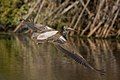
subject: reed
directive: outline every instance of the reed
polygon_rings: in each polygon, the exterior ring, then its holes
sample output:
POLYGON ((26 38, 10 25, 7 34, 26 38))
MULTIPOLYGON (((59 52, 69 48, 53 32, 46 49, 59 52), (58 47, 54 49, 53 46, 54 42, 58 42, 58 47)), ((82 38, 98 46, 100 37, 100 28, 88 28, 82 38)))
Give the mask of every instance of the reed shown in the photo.
POLYGON ((42 0, 38 0, 35 5, 33 9, 29 12, 27 17, 27 18, 31 18, 32 17, 28 17, 29 16, 34 13, 36 14, 33 17, 32 16, 34 24, 35 23, 40 23, 48 25, 52 27, 59 28, 62 26, 66 25, 70 27, 75 29, 77 31, 75 32, 71 32, 70 35, 72 36, 77 34, 77 35, 89 37, 100 37, 104 38, 111 37, 119 37, 120 35, 120 24, 119 20, 120 12, 119 3, 120 5, 120 0, 97 0, 99 1, 93 0, 61 0, 64 2, 59 2, 60 1, 58 0, 58 2, 55 1, 57 0, 42 0), (41 5, 37 5, 37 8, 36 5, 38 3, 41 5))

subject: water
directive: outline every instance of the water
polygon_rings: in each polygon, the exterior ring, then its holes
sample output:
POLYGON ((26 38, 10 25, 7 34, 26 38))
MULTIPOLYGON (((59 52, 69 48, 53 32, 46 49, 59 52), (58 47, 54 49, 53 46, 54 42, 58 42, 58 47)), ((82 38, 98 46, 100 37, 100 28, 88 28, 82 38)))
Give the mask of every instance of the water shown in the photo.
POLYGON ((61 51, 57 49, 55 45, 51 43, 45 43, 37 45, 35 42, 27 37, 19 35, 15 36, 16 35, 7 35, 9 34, 3 35, 1 33, 0 38, 0 80, 120 80, 120 41, 118 40, 102 40, 86 39, 74 38, 70 38, 68 42, 69 42, 72 48, 73 49, 77 51, 81 54, 82 54, 85 59, 94 67, 98 69, 104 69, 104 71, 107 72, 103 75, 100 74, 88 69, 74 61, 74 60, 70 58, 65 55, 61 51))

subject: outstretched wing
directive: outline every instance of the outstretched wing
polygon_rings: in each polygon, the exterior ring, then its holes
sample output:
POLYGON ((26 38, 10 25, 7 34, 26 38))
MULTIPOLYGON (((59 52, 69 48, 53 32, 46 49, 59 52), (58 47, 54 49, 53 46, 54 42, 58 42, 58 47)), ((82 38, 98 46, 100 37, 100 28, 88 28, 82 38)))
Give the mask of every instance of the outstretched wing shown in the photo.
POLYGON ((75 60, 77 62, 83 65, 89 69, 96 70, 81 56, 83 55, 79 55, 77 54, 73 51, 71 51, 73 52, 69 51, 59 44, 55 44, 55 45, 57 48, 68 56, 75 60))

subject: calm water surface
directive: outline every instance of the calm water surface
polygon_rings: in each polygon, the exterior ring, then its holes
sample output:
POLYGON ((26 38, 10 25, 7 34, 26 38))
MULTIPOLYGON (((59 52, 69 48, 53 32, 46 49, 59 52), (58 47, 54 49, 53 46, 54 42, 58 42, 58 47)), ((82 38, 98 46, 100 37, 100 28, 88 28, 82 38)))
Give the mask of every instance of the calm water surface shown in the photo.
POLYGON ((72 49, 74 49, 80 53, 92 66, 98 69, 104 69, 104 71, 107 72, 103 75, 100 74, 89 70, 84 67, 65 55, 61 51, 57 49, 55 45, 51 43, 43 43, 38 45, 27 37, 18 35, 19 36, 3 35, 1 33, 0 38, 0 80, 120 80, 120 40, 100 40, 86 39, 74 38, 70 38, 68 42, 75 48, 72 49))

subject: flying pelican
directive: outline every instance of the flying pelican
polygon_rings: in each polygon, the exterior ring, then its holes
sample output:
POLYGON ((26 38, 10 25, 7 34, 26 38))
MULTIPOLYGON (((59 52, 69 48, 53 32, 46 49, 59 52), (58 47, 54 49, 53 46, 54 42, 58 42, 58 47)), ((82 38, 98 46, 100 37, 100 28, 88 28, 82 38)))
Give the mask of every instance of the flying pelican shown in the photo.
POLYGON ((77 52, 73 50, 70 50, 71 44, 69 44, 69 41, 68 43, 66 37, 68 32, 71 31, 75 31, 74 29, 66 27, 63 27, 63 31, 61 35, 60 32, 48 26, 43 25, 39 24, 28 23, 27 22, 25 26, 29 28, 32 32, 32 38, 35 39, 39 44, 39 42, 47 40, 48 42, 52 42, 57 48, 65 54, 70 57, 77 62, 83 65, 89 69, 96 71, 102 71, 92 67, 82 56, 83 55, 81 55, 77 52))

